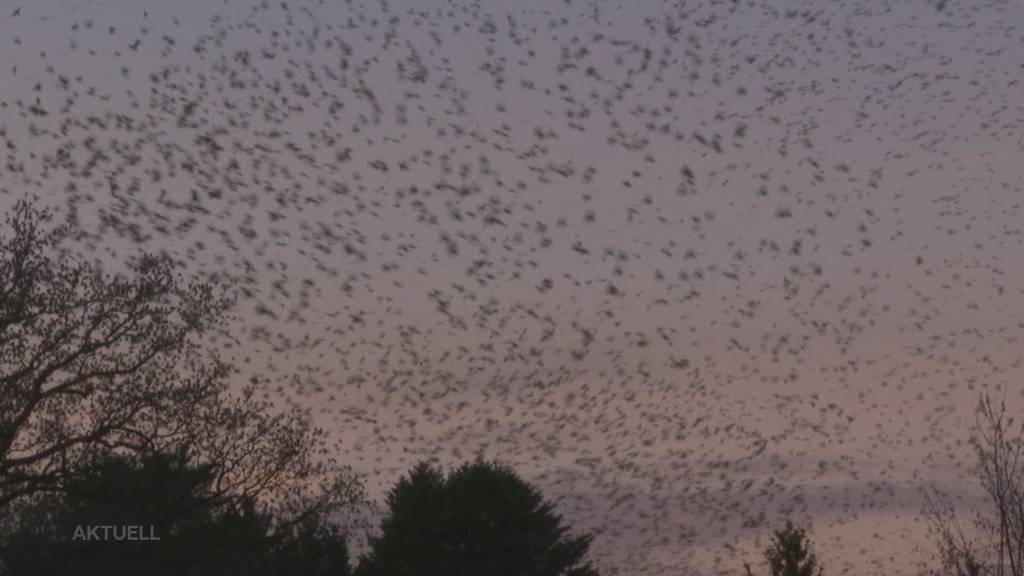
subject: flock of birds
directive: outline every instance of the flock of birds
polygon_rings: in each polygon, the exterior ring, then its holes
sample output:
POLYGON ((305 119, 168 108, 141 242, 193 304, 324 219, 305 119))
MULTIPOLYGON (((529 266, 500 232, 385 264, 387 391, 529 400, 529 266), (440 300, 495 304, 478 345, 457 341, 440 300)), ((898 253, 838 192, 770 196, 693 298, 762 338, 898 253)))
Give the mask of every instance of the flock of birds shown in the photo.
POLYGON ((505 460, 542 488, 574 527, 598 534, 591 552, 603 574, 739 573, 786 517, 810 523, 828 572, 910 572, 928 546, 918 514, 922 485, 962 486, 971 461, 965 438, 978 392, 1019 386, 1023 295, 1020 268, 1022 63, 1024 8, 1017 2, 889 1, 464 2, 310 1, 169 4, 111 0, 97 4, 12 7, 0 28, 6 70, 0 71, 0 207, 33 193, 55 208, 75 230, 75 248, 114 270, 139 250, 168 253, 188 272, 227 281, 238 294, 234 323, 216 343, 269 398, 308 409, 378 496, 415 462, 428 457, 449 465, 480 455, 505 460))

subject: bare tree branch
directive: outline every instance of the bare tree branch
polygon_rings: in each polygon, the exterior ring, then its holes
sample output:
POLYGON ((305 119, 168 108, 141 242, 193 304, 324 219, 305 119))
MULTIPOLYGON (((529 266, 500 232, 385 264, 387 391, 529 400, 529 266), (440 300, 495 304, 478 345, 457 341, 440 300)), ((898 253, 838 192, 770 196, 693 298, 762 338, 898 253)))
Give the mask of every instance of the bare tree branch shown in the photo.
POLYGON ((250 498, 274 511, 283 528, 362 497, 359 483, 336 463, 317 459, 324 432, 310 428, 302 413, 276 413, 269 404, 257 400, 253 387, 233 394, 226 381, 233 369, 212 353, 202 353, 197 340, 224 323, 230 302, 219 285, 193 282, 185 285, 175 277, 173 264, 166 258, 146 255, 130 265, 130 275, 114 277, 55 252, 65 230, 43 230, 48 214, 22 200, 7 219, 14 236, 0 238, 0 527, 4 526, 13 505, 22 500, 62 490, 71 476, 115 452, 146 454, 184 449, 192 464, 210 467, 216 479, 213 497, 226 507, 250 498))

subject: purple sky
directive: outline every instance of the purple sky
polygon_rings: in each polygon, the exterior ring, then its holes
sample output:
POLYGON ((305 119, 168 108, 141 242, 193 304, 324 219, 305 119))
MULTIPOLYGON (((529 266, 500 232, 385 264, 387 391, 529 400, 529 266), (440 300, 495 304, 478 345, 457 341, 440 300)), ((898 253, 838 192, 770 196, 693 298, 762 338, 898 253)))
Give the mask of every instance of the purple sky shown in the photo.
POLYGON ((227 275, 245 288, 230 336, 241 382, 256 376, 272 398, 307 406, 377 497, 417 460, 431 456, 448 466, 480 454, 509 462, 552 497, 575 527, 599 531, 593 555, 605 574, 741 573, 743 559, 756 563, 771 531, 789 517, 808 523, 828 572, 911 574, 926 545, 919 488, 930 481, 971 498, 967 433, 979 391, 1007 388, 1010 405, 1020 406, 1024 289, 1021 255, 1022 154, 1024 5, 1018 2, 621 2, 266 2, 118 0, 83 2, 48 0, 4 3, 0 19, 0 124, 5 129, 0 208, 31 192, 67 216, 76 205, 84 252, 114 268, 138 250, 166 250, 190 273, 227 275))

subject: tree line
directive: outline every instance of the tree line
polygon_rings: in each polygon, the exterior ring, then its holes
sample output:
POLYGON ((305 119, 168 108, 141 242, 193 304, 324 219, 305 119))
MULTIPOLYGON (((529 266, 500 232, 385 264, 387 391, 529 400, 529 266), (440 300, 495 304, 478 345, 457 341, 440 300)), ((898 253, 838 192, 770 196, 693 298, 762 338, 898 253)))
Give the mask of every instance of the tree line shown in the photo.
MULTIPOLYGON (((146 575, 463 576, 598 576, 588 556, 593 535, 575 534, 540 492, 505 464, 477 459, 447 472, 426 461, 416 465, 388 491, 386 515, 365 555, 350 559, 351 510, 366 500, 360 480, 326 449, 326 431, 312 427, 301 411, 281 411, 259 398, 254 384, 235 392, 226 383, 234 368, 200 342, 227 321, 232 302, 223 286, 181 279, 170 259, 150 254, 128 263, 128 274, 113 275, 73 257, 63 248, 69 229, 52 223, 52 214, 23 199, 7 214, 5 235, 0 236, 0 575, 146 575)), ((1015 428, 1004 404, 983 396, 972 433, 979 479, 992 506, 968 536, 941 494, 935 491, 928 512, 937 557, 933 572, 945 576, 1024 576, 1024 462, 1019 462, 1024 423, 1015 428)), ((806 530, 787 521, 764 552, 765 565, 772 576, 823 576, 806 530)), ((745 561, 746 576, 754 576, 754 569, 745 561)))

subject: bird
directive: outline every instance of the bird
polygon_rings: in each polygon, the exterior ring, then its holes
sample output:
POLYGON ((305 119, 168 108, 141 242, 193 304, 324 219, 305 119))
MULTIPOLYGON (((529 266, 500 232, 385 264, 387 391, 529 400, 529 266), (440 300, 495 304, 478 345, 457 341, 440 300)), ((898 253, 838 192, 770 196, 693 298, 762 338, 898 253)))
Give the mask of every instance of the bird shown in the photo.
POLYGON ((32 23, 40 32, 21 31, 3 94, 1 203, 21 189, 35 190, 54 204, 74 232, 74 248, 112 263, 127 251, 162 250, 182 269, 205 279, 229 279, 237 296, 234 320, 218 338, 240 359, 236 377, 279 405, 306 405, 333 431, 341 453, 382 486, 421 456, 454 463, 476 454, 498 456, 528 471, 580 529, 593 530, 601 570, 647 575, 742 570, 721 553, 725 541, 741 556, 758 553, 776 517, 827 518, 828 555, 859 560, 857 526, 899 507, 899 481, 914 482, 965 451, 945 438, 976 387, 1020 373, 1007 352, 1020 329, 1018 275, 1009 265, 1019 245, 1017 63, 1010 48, 1016 7, 1001 5, 998 19, 952 2, 885 15, 855 4, 799 8, 708 2, 494 7, 486 3, 326 3, 296 1, 215 8, 199 23, 173 10, 117 17, 84 5, 70 24, 32 23), (38 39, 68 37, 64 52, 38 39))

